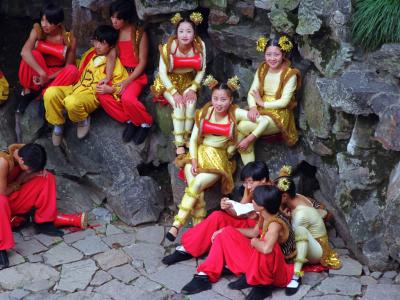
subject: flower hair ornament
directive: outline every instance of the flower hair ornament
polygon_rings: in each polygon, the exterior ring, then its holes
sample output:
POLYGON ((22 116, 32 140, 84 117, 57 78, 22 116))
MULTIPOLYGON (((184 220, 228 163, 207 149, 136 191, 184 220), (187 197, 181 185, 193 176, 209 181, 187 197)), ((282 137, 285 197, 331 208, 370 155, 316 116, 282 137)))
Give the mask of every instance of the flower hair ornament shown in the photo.
POLYGON ((293 49, 293 45, 292 43, 287 36, 284 35, 280 37, 278 43, 280 47, 282 50, 283 51, 287 53, 291 51, 293 49))
POLYGON ((264 37, 266 36, 263 36, 259 37, 259 38, 256 43, 256 50, 260 52, 264 52, 266 45, 268 41, 268 38, 264 37))
POLYGON ((292 172, 292 167, 288 165, 283 165, 279 171, 279 172, 278 176, 281 177, 287 177, 291 176, 292 172))
POLYGON ((170 20, 172 24, 176 26, 179 22, 183 20, 183 19, 180 13, 176 13, 170 20))
POLYGON ((289 190, 290 186, 290 181, 286 178, 284 177, 279 179, 277 185, 278 189, 282 192, 287 192, 289 190))
POLYGON ((193 12, 189 17, 192 22, 197 26, 202 23, 203 19, 203 17, 201 13, 199 12, 193 12))
MULTIPOLYGON (((235 76, 229 79, 228 78, 227 84, 228 88, 233 92, 239 89, 240 87, 240 82, 238 76, 235 75, 235 76)), ((219 82, 211 75, 208 75, 203 82, 203 85, 207 86, 211 91, 215 86, 217 86, 219 82)))

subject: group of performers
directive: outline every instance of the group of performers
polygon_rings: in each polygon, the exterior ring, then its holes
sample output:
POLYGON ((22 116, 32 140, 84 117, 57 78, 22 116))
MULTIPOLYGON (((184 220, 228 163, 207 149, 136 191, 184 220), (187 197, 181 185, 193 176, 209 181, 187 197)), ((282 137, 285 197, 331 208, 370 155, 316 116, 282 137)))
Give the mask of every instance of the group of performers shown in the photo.
MULTIPOLYGON (((270 181, 266 164, 255 160, 254 143, 260 136, 278 135, 291 147, 298 139, 293 110, 296 105, 295 92, 300 88, 300 72, 292 67, 288 55, 294 46, 286 35, 272 38, 261 37, 257 42, 257 50, 264 54, 264 59, 257 69, 247 97, 249 111, 232 104, 240 84, 238 76, 218 81, 211 75, 206 76, 206 47, 196 30, 203 21, 202 13, 194 12, 186 15, 175 14, 171 20, 176 30, 159 49, 160 55, 158 74, 150 88, 156 102, 171 104, 174 142, 176 149, 176 164, 183 170, 187 184, 178 212, 166 238, 173 241, 191 216, 194 227, 183 233, 181 246, 172 254, 164 258, 163 262, 168 265, 209 252, 207 259, 198 269, 198 273, 181 291, 186 294, 196 293, 210 288, 212 283, 218 280, 225 266, 240 279, 228 285, 235 290, 253 286, 247 299, 262 299, 270 293, 269 286, 285 287, 288 294, 296 292, 300 284, 303 263, 311 262, 334 268, 340 267, 340 262, 328 244, 325 226, 320 213, 309 199, 296 193, 294 181, 288 176, 279 177, 275 183, 270 181), (229 195, 234 188, 233 174, 236 166, 233 156, 238 151, 245 166, 240 173, 246 189, 241 203, 253 203, 254 212, 244 217, 236 216, 226 198, 221 199, 221 210, 206 217, 204 190, 220 181, 222 195, 229 195), (211 100, 199 110, 195 109, 202 83, 211 90, 211 100), (287 263, 294 259, 295 265, 287 263)), ((139 26, 134 4, 128 0, 117 0, 110 5, 111 25, 98 26, 91 41, 92 45, 76 65, 76 37, 63 26, 64 14, 60 7, 48 3, 42 10, 40 24, 35 24, 21 52, 22 58, 19 71, 19 78, 23 89, 18 98, 16 113, 22 114, 31 100, 37 98, 44 103, 46 121, 53 126, 52 141, 55 146, 61 145, 67 115, 72 123, 77 123, 77 138, 84 139, 90 130, 90 114, 100 106, 114 119, 126 125, 122 135, 122 141, 141 144, 146 138, 153 123, 152 117, 138 97, 148 82, 145 72, 148 56, 149 40, 144 28, 139 26)), ((0 209, 0 268, 8 265, 6 250, 12 247, 11 216, 19 217, 32 209, 36 209, 34 220, 42 230, 57 234, 52 226, 57 217, 54 176, 44 169, 46 158, 44 149, 35 143, 23 146, 17 145, 0 155, 0 205, 5 208, 0 209)), ((8 84, 0 71, 0 104, 8 96, 8 84)), ((84 224, 84 215, 78 215, 78 220, 84 224)))

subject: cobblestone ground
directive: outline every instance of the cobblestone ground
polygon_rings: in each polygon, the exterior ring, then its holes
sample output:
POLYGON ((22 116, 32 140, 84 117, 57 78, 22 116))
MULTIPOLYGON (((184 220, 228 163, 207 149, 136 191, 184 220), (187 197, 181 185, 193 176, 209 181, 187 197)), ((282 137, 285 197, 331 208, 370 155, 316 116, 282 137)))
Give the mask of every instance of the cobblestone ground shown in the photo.
MULTIPOLYGON (((0 300, 17 299, 37 300, 50 299, 93 299, 97 300, 116 299, 147 299, 151 300, 164 299, 243 299, 250 290, 234 291, 227 288, 227 282, 234 280, 233 276, 224 277, 208 291, 188 297, 179 294, 180 289, 191 279, 197 264, 201 262, 194 259, 167 267, 160 262, 163 256, 173 251, 175 245, 164 240, 165 227, 160 225, 149 225, 141 227, 129 227, 120 223, 108 224, 104 221, 96 221, 91 223, 100 225, 91 229, 71 233, 67 232, 62 238, 36 234, 31 226, 14 233, 16 246, 9 254, 11 267, 0 271, 0 300)), ((348 299, 389 300, 400 299, 400 275, 395 271, 369 273, 368 269, 355 260, 350 258, 342 240, 336 236, 334 230, 330 232, 330 238, 343 259, 343 269, 321 273, 306 273, 301 289, 294 296, 286 297, 283 290, 275 289, 271 299, 302 299, 335 300, 348 299)))

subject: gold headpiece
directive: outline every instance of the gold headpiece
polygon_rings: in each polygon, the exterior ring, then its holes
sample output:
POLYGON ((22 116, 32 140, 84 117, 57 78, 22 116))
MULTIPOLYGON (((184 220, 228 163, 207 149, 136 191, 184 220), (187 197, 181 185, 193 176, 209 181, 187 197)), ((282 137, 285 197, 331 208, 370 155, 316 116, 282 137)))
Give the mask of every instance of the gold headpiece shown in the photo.
POLYGON ((189 17, 192 22, 197 26, 202 23, 203 19, 203 17, 201 13, 199 12, 194 12, 189 16, 191 17, 189 17))
POLYGON ((292 171, 292 167, 288 165, 283 165, 280 170, 278 176, 281 177, 286 177, 291 176, 292 171))
POLYGON ((264 52, 266 45, 268 41, 268 40, 265 36, 261 36, 257 41, 256 45, 257 45, 256 47, 257 51, 262 52, 264 52))
POLYGON ((235 91, 239 89, 240 87, 240 81, 238 77, 238 76, 235 75, 234 77, 230 78, 227 82, 228 87, 233 91, 235 91))
POLYGON ((211 91, 218 83, 218 82, 212 75, 208 75, 203 82, 203 85, 207 86, 211 91))
POLYGON ((180 13, 176 13, 170 20, 172 24, 176 26, 182 19, 183 21, 183 19, 180 13))
POLYGON ((292 50, 293 46, 292 42, 289 40, 287 36, 284 35, 280 37, 278 43, 280 47, 282 50, 283 51, 288 53, 289 52, 292 50))
POLYGON ((287 192, 289 190, 290 186, 290 182, 287 178, 283 177, 278 180, 278 184, 277 185, 278 189, 282 192, 287 192))

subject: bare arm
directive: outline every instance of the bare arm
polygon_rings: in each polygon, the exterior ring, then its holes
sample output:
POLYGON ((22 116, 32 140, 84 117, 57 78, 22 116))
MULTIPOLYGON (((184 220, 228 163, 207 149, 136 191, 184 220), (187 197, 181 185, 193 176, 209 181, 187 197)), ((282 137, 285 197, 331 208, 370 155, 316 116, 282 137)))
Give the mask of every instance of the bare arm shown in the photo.
POLYGON ((67 51, 65 64, 68 65, 70 64, 75 65, 76 63, 76 54, 77 42, 75 37, 74 37, 71 32, 71 39, 70 46, 67 51))
POLYGON ((36 30, 32 29, 29 36, 24 45, 21 51, 21 56, 24 61, 37 72, 41 76, 46 74, 45 70, 42 69, 34 57, 32 53, 33 48, 34 49, 36 41, 38 40, 38 36, 36 30))
POLYGON ((252 239, 251 243, 253 247, 257 249, 260 252, 266 254, 271 253, 274 247, 275 243, 277 243, 278 242, 279 234, 282 229, 282 225, 276 222, 272 222, 269 226, 267 231, 263 239, 261 241, 257 238, 252 239))
POLYGON ((112 79, 115 65, 117 55, 116 50, 115 48, 112 48, 107 55, 106 68, 106 76, 105 81, 104 83, 106 84, 112 79))
POLYGON ((139 47, 139 56, 138 58, 139 62, 138 64, 128 78, 129 82, 131 82, 141 75, 145 70, 147 64, 148 58, 148 52, 149 44, 148 37, 146 32, 144 32, 141 39, 139 47))
POLYGON ((249 238, 256 238, 259 234, 259 225, 257 224, 252 228, 237 228, 242 234, 249 238))

